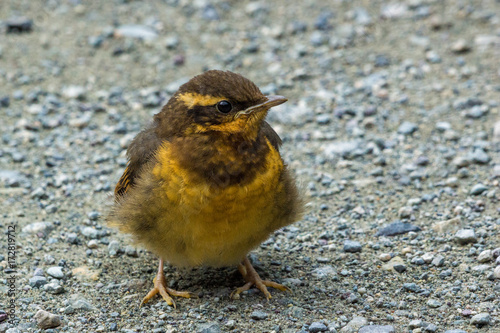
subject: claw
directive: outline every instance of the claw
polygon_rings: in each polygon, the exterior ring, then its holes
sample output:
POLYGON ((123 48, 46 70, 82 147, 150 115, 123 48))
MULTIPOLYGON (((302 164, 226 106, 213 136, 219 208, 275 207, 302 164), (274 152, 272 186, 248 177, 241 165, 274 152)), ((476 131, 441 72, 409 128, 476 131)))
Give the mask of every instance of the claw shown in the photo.
POLYGON ((250 289, 254 285, 263 293, 267 300, 271 299, 272 297, 266 287, 270 287, 284 291, 291 291, 288 287, 269 280, 262 280, 251 264, 247 257, 245 258, 242 264, 239 265, 238 268, 240 272, 243 276, 247 283, 233 291, 230 296, 233 299, 239 299, 242 292, 250 289))
POLYGON ((184 291, 177 291, 167 287, 167 284, 163 270, 163 259, 160 259, 158 272, 156 276, 153 281, 154 283, 154 288, 145 296, 141 302, 140 306, 146 303, 157 294, 159 293, 169 306, 176 308, 175 302, 171 296, 181 297, 188 298, 194 298, 198 297, 193 293, 184 291))

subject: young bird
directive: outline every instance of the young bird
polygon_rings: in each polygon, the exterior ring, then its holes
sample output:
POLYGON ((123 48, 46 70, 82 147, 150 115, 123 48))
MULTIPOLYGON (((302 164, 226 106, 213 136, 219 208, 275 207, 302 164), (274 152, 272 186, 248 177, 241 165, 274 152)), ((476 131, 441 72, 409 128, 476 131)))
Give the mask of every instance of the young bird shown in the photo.
POLYGON ((281 96, 264 96, 256 85, 241 75, 227 71, 211 70, 193 78, 181 87, 155 117, 153 123, 137 135, 128 148, 128 164, 115 189, 115 203, 108 217, 109 223, 134 236, 135 240, 159 256, 159 265, 153 288, 142 301, 141 305, 159 293, 168 304, 176 306, 171 296, 194 297, 192 293, 178 291, 168 288, 163 269, 164 260, 178 267, 210 266, 215 267, 237 265, 247 283, 232 293, 234 299, 254 285, 263 292, 267 299, 272 298, 266 287, 288 290, 285 286, 261 279, 246 256, 274 231, 299 219, 303 206, 294 181, 279 153, 281 139, 265 120, 268 110, 288 100, 281 96))

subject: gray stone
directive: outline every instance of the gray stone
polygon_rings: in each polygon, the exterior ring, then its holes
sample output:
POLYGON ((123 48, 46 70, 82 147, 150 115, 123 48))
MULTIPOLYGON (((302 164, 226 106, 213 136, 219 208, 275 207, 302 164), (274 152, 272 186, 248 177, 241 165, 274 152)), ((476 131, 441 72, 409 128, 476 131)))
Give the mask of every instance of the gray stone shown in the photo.
POLYGON ((345 333, 354 333, 358 332, 360 328, 364 326, 368 323, 366 318, 359 316, 355 316, 352 320, 348 322, 348 324, 341 329, 340 332, 345 333))
POLYGON ((441 255, 437 255, 432 261, 431 264, 436 267, 440 267, 444 265, 445 258, 441 255))
POLYGON ((410 135, 417 131, 418 130, 418 126, 416 124, 406 121, 399 126, 398 130, 398 133, 406 135, 410 135))
POLYGON ((211 322, 207 323, 199 324, 196 331, 198 333, 217 333, 221 332, 221 329, 219 324, 215 322, 211 322))
POLYGON ((361 244, 359 242, 350 240, 345 240, 344 243, 344 252, 348 252, 352 253, 361 252, 362 248, 361 244))
POLYGON ((108 245, 108 252, 111 257, 117 256, 118 253, 122 252, 120 245, 118 241, 112 240, 108 245))
POLYGON ((251 316, 252 319, 257 320, 264 320, 268 318, 268 314, 267 313, 263 311, 256 310, 252 312, 250 316, 251 316))
POLYGON ((421 230, 422 229, 418 227, 409 223, 404 223, 400 221, 396 221, 386 226, 380 230, 374 235, 377 236, 393 236, 407 233, 411 231, 417 232, 421 230))
POLYGON ((460 245, 464 245, 477 242, 477 238, 473 229, 460 229, 455 235, 455 239, 460 245))
POLYGON ((67 314, 71 314, 76 312, 77 311, 92 311, 96 309, 90 302, 81 295, 79 294, 75 294, 70 296, 68 300, 68 306, 64 309, 64 313, 67 314))
POLYGON ((441 306, 443 304, 439 301, 434 299, 430 299, 427 301, 427 305, 432 308, 437 308, 441 306))
POLYGON ((47 278, 42 276, 33 276, 33 277, 29 279, 29 285, 33 288, 39 288, 48 283, 47 278))
POLYGON ((474 185, 470 191, 471 195, 479 195, 488 190, 488 189, 489 188, 484 185, 479 183, 479 184, 474 185))
POLYGON ((85 227, 81 230, 81 234, 86 237, 92 239, 97 239, 99 235, 99 234, 98 230, 92 227, 85 227))
POLYGON ((36 234, 41 233, 47 236, 54 227, 54 225, 50 222, 35 222, 30 224, 29 224, 22 229, 22 232, 32 234, 36 234))
POLYGON ((413 320, 409 322, 408 326, 410 329, 414 329, 419 328, 423 326, 423 324, 422 320, 416 319, 413 320))
POLYGON ((448 330, 443 333, 469 333, 465 331, 460 329, 451 329, 453 330, 448 330))
POLYGON ((147 41, 152 41, 158 37, 158 33, 154 30, 148 26, 132 24, 122 25, 115 29, 114 34, 117 37, 135 38, 147 41))
POLYGON ((370 326, 365 326, 361 328, 358 332, 359 333, 395 333, 395 330, 393 326, 387 325, 368 325, 370 326))
POLYGON ((493 275, 495 279, 500 279, 500 265, 498 266, 496 266, 494 270, 493 275))
POLYGON ((484 326, 490 324, 491 320, 491 317, 489 313, 479 313, 471 318, 470 324, 473 325, 480 326, 478 327, 484 326))
POLYGON ((311 274, 315 277, 318 278, 324 278, 328 276, 332 276, 337 274, 335 269, 331 266, 328 265, 324 266, 314 269, 311 274))
POLYGON ((478 262, 483 263, 491 261, 493 259, 492 252, 491 250, 485 250, 480 253, 478 257, 478 262))
POLYGON ((51 294, 57 295, 58 294, 64 293, 64 288, 60 285, 57 283, 53 282, 44 285, 43 288, 45 291, 51 294))
POLYGON ((314 333, 319 332, 323 332, 328 330, 328 327, 324 324, 320 322, 314 322, 309 326, 308 331, 314 333))
POLYGON ((48 268, 46 272, 47 272, 47 274, 53 277, 58 279, 62 279, 64 276, 64 274, 61 267, 57 266, 53 266, 53 267, 48 268))
POLYGON ((34 319, 36 320, 38 328, 45 329, 54 328, 60 326, 62 323, 60 317, 61 316, 55 315, 44 310, 40 310, 35 314, 34 319))

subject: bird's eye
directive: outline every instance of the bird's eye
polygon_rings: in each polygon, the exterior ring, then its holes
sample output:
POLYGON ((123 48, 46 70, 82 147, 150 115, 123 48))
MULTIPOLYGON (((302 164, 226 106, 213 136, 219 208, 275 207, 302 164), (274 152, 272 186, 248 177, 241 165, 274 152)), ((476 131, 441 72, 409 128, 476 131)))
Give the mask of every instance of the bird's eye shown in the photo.
POLYGON ((229 113, 232 109, 233 108, 231 104, 231 103, 226 100, 221 100, 223 101, 218 102, 216 106, 217 110, 223 113, 229 113))

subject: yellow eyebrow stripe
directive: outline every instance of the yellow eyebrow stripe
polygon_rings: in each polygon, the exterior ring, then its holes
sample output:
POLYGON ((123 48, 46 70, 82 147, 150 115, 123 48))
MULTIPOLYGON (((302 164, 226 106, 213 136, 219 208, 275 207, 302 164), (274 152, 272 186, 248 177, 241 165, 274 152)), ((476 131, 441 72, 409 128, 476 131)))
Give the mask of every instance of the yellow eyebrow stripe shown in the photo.
POLYGON ((184 93, 179 95, 178 95, 177 99, 183 102, 188 108, 192 108, 194 106, 207 106, 214 105, 218 102, 225 99, 224 97, 220 96, 203 95, 195 93, 184 93))

